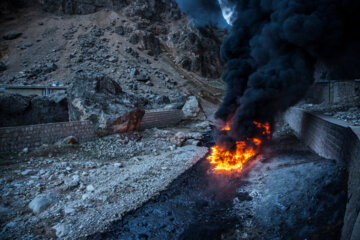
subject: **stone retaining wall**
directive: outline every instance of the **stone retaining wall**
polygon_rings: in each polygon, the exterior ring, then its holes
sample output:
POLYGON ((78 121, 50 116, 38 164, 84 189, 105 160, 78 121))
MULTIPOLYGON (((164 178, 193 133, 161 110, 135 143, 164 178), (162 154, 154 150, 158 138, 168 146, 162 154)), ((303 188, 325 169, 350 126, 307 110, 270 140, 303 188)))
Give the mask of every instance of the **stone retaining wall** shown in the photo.
MULTIPOLYGON (((30 148, 34 147, 38 147, 44 144, 52 144, 68 136, 76 136, 80 142, 96 139, 97 135, 93 125, 90 121, 76 121, 72 122, 67 122, 43 124, 0 128, 0 152, 9 152, 21 150, 26 147, 30 148)), ((145 113, 140 126, 140 129, 152 128, 155 127, 160 128, 174 125, 180 122, 183 118, 183 114, 181 110, 167 110, 169 111, 149 112, 145 113)))
POLYGON ((351 127, 347 124, 345 122, 321 115, 310 113, 298 108, 290 108, 284 115, 284 119, 302 140, 314 151, 321 156, 327 158, 346 162, 348 167, 348 199, 342 232, 341 240, 355 240, 360 239, 360 184, 360 127, 351 127))
POLYGON ((183 112, 180 110, 168 110, 168 111, 148 112, 146 112, 144 116, 140 125, 140 129, 152 128, 156 127, 158 128, 170 126, 174 125, 180 122, 183 118, 183 112))
POLYGON ((78 122, 68 122, 54 123, 31 125, 26 126, 10 127, 0 128, 0 152, 8 152, 20 150, 24 148, 38 147, 44 144, 51 144, 56 142, 63 138, 71 135, 76 137, 80 142, 95 139, 96 137, 95 131, 93 125, 90 121, 82 121, 78 122))

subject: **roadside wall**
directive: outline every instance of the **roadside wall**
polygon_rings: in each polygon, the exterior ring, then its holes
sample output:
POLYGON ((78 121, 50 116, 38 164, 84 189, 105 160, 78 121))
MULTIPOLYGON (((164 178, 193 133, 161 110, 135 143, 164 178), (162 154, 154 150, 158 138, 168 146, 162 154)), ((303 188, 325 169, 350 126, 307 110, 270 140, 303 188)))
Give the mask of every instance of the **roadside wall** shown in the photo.
POLYGON ((360 127, 351 127, 343 121, 337 120, 330 117, 310 113, 298 108, 290 108, 284 115, 284 119, 302 140, 314 151, 321 156, 327 158, 346 162, 348 169, 348 199, 342 232, 341 240, 353 240, 360 239, 360 213, 360 140, 360 127))
POLYGON ((174 125, 180 122, 183 118, 183 112, 180 110, 168 110, 168 111, 148 112, 146 112, 144 116, 140 125, 140 129, 152 128, 156 127, 158 128, 170 126, 174 125))
MULTIPOLYGON (((21 150, 26 147, 30 148, 34 147, 38 147, 44 144, 52 144, 68 136, 75 136, 81 142, 92 140, 97 138, 96 131, 93 124, 89 121, 75 121, 71 122, 52 123, 32 125, 0 128, 0 152, 9 152, 21 150)), ((158 128, 172 126, 180 122, 183 118, 183 112, 180 110, 167 110, 169 111, 147 112, 145 114, 140 125, 140 129, 152 128, 156 127, 158 128)))
POLYGON ((15 127, 10 127, 0 128, 0 152, 8 152, 20 150, 26 147, 30 148, 33 147, 38 147, 44 144, 52 144, 68 136, 75 136, 81 142, 91 140, 96 138, 95 131, 93 125, 90 121, 81 121, 77 122, 69 122, 53 123, 32 125, 15 127))

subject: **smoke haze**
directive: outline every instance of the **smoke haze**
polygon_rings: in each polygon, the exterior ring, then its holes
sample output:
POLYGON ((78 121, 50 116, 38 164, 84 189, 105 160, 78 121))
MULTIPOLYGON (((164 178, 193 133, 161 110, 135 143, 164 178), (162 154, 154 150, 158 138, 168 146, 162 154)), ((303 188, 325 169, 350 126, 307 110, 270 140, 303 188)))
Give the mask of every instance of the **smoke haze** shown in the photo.
MULTIPOLYGON (((249 137, 261 137, 261 133, 254 126, 253 121, 273 123, 277 115, 296 103, 302 98, 313 81, 314 69, 315 64, 319 61, 339 66, 341 76, 348 79, 359 77, 360 35, 358 28, 360 21, 360 1, 354 0, 226 0, 228 6, 232 4, 236 18, 232 23, 229 35, 223 44, 221 50, 221 57, 228 67, 222 78, 227 84, 226 94, 222 103, 215 115, 216 118, 225 121, 233 120, 230 135, 232 139, 245 139, 249 137)), ((216 12, 221 13, 221 1, 183 0, 177 0, 181 9, 202 24, 217 24, 206 16, 217 16, 216 12)))

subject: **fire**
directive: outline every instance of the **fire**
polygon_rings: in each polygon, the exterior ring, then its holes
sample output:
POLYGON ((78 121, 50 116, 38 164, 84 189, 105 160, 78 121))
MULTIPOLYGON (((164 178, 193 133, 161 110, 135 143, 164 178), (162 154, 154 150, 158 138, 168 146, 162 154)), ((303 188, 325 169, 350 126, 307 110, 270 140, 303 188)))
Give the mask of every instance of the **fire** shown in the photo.
POLYGON ((232 122, 227 122, 226 124, 221 130, 227 131, 231 130, 230 124, 231 126, 232 122))
MULTIPOLYGON (((249 138, 245 141, 235 141, 235 149, 230 150, 220 145, 216 145, 211 148, 211 152, 207 159, 213 166, 215 171, 241 171, 245 163, 258 154, 260 147, 262 143, 262 140, 258 138, 249 138)), ((254 121, 253 123, 256 127, 260 129, 261 133, 269 140, 271 135, 270 128, 270 123, 262 123, 254 121)), ((231 130, 231 123, 227 123, 226 126, 221 129, 227 131, 231 130)))
POLYGON ((263 124, 255 121, 253 122, 257 128, 261 128, 262 130, 262 135, 266 136, 268 140, 269 138, 270 140, 271 135, 270 128, 270 124, 267 122, 263 124))

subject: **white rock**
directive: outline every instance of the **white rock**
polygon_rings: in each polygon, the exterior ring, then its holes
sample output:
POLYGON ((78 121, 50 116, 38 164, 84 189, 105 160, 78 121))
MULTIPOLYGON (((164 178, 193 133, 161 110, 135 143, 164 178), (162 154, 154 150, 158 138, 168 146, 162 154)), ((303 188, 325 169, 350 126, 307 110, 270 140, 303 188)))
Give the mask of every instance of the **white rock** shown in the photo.
POLYGON ((114 163, 114 167, 119 168, 123 167, 123 164, 121 163, 114 163))
POLYGON ((196 98, 195 96, 190 96, 183 107, 182 110, 184 114, 184 117, 188 119, 197 117, 200 112, 200 108, 199 103, 196 98))
POLYGON ((209 121, 205 121, 198 123, 195 125, 195 129, 199 129, 199 128, 203 130, 208 128, 210 125, 209 121))
POLYGON ((82 200, 85 200, 89 198, 89 194, 86 193, 82 195, 82 200))
POLYGON ((80 181, 80 179, 78 175, 74 175, 72 179, 72 180, 67 183, 68 188, 73 188, 79 185, 80 181))
POLYGON ((201 140, 203 136, 203 134, 195 132, 191 132, 193 133, 188 133, 186 137, 190 139, 201 140))
POLYGON ((36 214, 41 212, 44 210, 54 202, 57 196, 57 194, 53 193, 49 193, 47 194, 39 195, 34 198, 29 204, 29 208, 36 214))
POLYGON ((84 184, 82 183, 80 183, 79 190, 84 190, 85 188, 84 184))
POLYGON ((56 232, 56 236, 60 238, 62 238, 67 235, 68 235, 69 231, 69 227, 66 224, 62 223, 58 223, 57 225, 53 226, 53 228, 56 232))
POLYGON ((181 132, 179 132, 175 134, 176 135, 172 137, 170 141, 177 146, 182 146, 182 145, 185 141, 186 140, 186 136, 185 133, 181 132))
POLYGON ((71 207, 67 206, 64 208, 64 213, 67 215, 74 215, 75 213, 75 209, 71 207))
POLYGON ((86 188, 87 191, 92 192, 95 190, 94 186, 90 184, 90 186, 89 184, 86 188))
POLYGON ((188 139, 185 143, 185 145, 189 145, 200 146, 200 141, 198 140, 192 139, 188 139))

